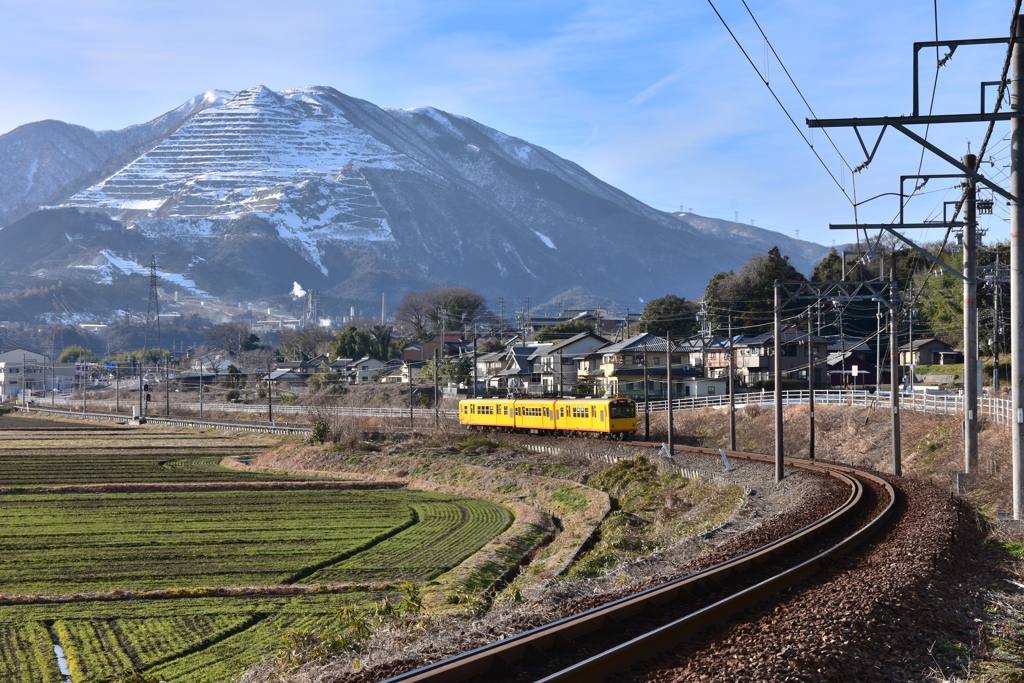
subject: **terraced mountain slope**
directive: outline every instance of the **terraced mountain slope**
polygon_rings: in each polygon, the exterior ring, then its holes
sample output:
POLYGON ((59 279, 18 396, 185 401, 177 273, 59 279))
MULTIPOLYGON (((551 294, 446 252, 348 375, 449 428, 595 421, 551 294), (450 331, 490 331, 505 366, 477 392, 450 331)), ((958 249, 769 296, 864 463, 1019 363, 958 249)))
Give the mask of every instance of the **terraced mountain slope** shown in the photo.
MULTIPOLYGON (((807 272, 826 248, 752 227, 726 234, 695 226, 691 216, 657 211, 550 151, 463 117, 431 108, 383 109, 328 87, 312 86, 276 92, 260 86, 210 99, 173 119, 181 125, 132 149, 138 153, 109 174, 101 163, 86 186, 81 179, 45 196, 65 213, 44 209, 0 230, 0 254, 46 224, 78 216, 76 226, 55 236, 83 249, 68 250, 66 244, 50 244, 60 256, 26 263, 8 259, 0 265, 43 277, 75 277, 97 281, 130 271, 152 252, 171 283, 190 282, 190 288, 238 301, 288 293, 294 280, 344 302, 379 301, 382 290, 395 302, 408 289, 447 284, 469 286, 491 297, 531 295, 539 302, 577 286, 628 305, 672 292, 694 297, 713 273, 739 267, 748 257, 776 244, 807 272), (96 211, 121 224, 127 246, 121 249, 96 235, 96 211)), ((34 185, 40 178, 25 179, 26 170, 2 182, 34 185)))

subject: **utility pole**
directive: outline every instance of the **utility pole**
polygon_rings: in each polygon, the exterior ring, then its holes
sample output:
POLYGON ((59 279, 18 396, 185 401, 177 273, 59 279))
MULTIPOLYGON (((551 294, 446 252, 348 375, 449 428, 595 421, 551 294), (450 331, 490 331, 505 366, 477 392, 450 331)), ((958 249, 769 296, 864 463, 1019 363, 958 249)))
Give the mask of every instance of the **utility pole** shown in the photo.
POLYGON ((809 459, 815 460, 815 421, 814 417, 815 405, 815 393, 814 374, 815 370, 814 353, 814 348, 812 338, 812 327, 813 319, 811 307, 808 307, 807 332, 808 364, 809 420, 809 459))
POLYGON ((169 388, 169 353, 165 358, 165 377, 164 381, 165 385, 165 414, 168 418, 170 415, 169 388))
POLYGON ((644 407, 645 441, 650 441, 650 412, 648 386, 648 368, 647 345, 645 340, 643 354, 644 388, 643 386, 644 407))
POLYGON ((557 394, 558 398, 563 398, 563 361, 562 352, 561 349, 558 353, 558 363, 559 367, 558 374, 558 390, 557 394))
MULTIPOLYGON (((1024 205, 1019 199, 1010 203, 1010 261, 1011 353, 1011 395, 1013 418, 1011 423, 1012 445, 1012 478, 1013 514, 1015 520, 1021 520, 1024 503, 1024 333, 1022 315, 1024 311, 1024 229, 1024 205)), ((1010 93, 1010 109, 1013 116, 1010 120, 1010 194, 1018 199, 1024 197, 1024 130, 1018 117, 1024 113, 1024 92, 1022 88, 1024 76, 1024 48, 1021 41, 1024 37, 1024 22, 1018 14, 1015 21, 1016 30, 1012 47, 1010 93)))
POLYGON ((414 432, 414 407, 413 402, 414 398, 413 391, 413 379, 412 368, 407 362, 406 366, 409 378, 409 408, 410 430, 414 432))
POLYGON ((736 440, 736 422, 735 405, 734 382, 734 346, 731 319, 731 314, 728 318, 728 333, 729 337, 728 346, 728 355, 729 353, 728 368, 729 418, 730 440, 730 450, 735 451, 737 447, 736 440))
MULTIPOLYGON (((203 363, 202 358, 200 355, 199 364, 199 403, 200 407, 199 416, 202 420, 204 416, 204 396, 203 373, 203 363)), ((268 370, 268 381, 267 385, 268 389, 268 397, 270 394, 269 368, 268 370)), ((269 409, 269 399, 268 401, 268 411, 269 409)), ((270 417, 270 421, 272 422, 272 417, 270 417)))
POLYGON ((780 482, 784 477, 784 461, 783 408, 782 404, 781 377, 781 292, 780 285, 776 281, 774 292, 774 344, 773 371, 774 379, 773 386, 775 413, 775 453, 776 481, 780 482))
POLYGON ((673 415, 672 392, 672 344, 671 333, 667 331, 666 336, 667 345, 666 350, 667 400, 668 412, 667 424, 668 428, 667 444, 669 456, 674 457, 674 436, 673 415))
POLYGON ((115 413, 119 413, 119 373, 119 367, 115 362, 115 413))
POLYGON ((993 340, 992 347, 994 359, 993 378, 993 387, 994 393, 998 396, 1000 385, 1000 369, 999 365, 1000 361, 999 356, 1002 331, 1001 322, 1000 302, 1001 298, 1001 284, 1000 253, 997 249, 994 275, 992 279, 994 302, 993 327, 993 340))
POLYGON ((499 320, 498 335, 499 341, 503 344, 503 329, 504 325, 503 321, 504 317, 504 312, 505 304, 503 295, 498 297, 499 311, 499 320))
POLYGON ((899 321, 896 282, 896 255, 894 250, 892 260, 890 276, 890 321, 891 325, 890 356, 890 403, 892 416, 891 420, 892 436, 891 442, 893 474, 902 477, 900 432, 899 393, 896 377, 899 350, 898 343, 898 327, 899 321))
MULTIPOLYGON (((964 283, 963 288, 964 372, 964 406, 963 425, 966 473, 971 474, 976 471, 978 463, 978 421, 977 417, 979 385, 978 338, 976 220, 976 184, 968 176, 965 180, 965 224, 963 230, 963 246, 962 250, 964 283)), ((971 170, 977 167, 977 159, 975 155, 969 154, 962 157, 962 163, 971 170)))
POLYGON ((434 349, 433 367, 434 401, 434 424, 435 428, 439 428, 439 415, 438 411, 439 403, 439 387, 438 364, 438 350, 434 349))
POLYGON ((530 305, 531 301, 530 296, 525 296, 524 323, 524 327, 523 331, 524 345, 525 347, 526 336, 527 332, 525 331, 532 326, 532 322, 531 318, 530 305))

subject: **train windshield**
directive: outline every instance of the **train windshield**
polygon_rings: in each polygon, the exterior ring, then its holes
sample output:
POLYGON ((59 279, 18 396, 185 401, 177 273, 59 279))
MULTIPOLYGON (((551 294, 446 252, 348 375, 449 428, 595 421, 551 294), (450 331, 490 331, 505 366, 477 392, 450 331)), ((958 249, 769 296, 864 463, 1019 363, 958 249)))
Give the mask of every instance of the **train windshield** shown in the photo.
POLYGON ((610 416, 612 419, 631 418, 636 417, 636 405, 631 401, 624 401, 620 402, 611 403, 610 410, 610 416))

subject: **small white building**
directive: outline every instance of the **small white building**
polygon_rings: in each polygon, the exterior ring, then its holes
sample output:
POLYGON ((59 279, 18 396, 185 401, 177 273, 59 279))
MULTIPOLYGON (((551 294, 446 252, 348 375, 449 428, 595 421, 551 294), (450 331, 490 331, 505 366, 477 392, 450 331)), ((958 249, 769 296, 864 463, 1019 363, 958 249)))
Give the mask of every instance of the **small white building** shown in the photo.
POLYGON ((80 367, 72 363, 51 363, 45 355, 22 349, 14 349, 0 354, 0 400, 6 401, 22 397, 23 392, 28 395, 32 392, 52 391, 56 385, 56 391, 70 391, 75 384, 77 376, 83 372, 80 367))

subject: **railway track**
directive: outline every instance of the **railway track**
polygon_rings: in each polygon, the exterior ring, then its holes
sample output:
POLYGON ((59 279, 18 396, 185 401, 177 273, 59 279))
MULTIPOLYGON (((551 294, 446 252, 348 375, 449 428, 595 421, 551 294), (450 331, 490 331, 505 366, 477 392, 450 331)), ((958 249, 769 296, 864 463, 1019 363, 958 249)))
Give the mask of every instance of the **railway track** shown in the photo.
MULTIPOLYGON (((762 547, 703 570, 445 660, 389 678, 385 683, 453 683, 470 680, 530 680, 551 683, 601 680, 677 644, 751 606, 798 583, 853 549, 886 523, 895 506, 895 489, 880 477, 848 467, 805 460, 787 459, 785 464, 837 479, 850 492, 843 503, 804 527, 762 547)), ((775 463, 772 456, 726 451, 730 458, 775 463)), ((678 450, 719 456, 718 450, 678 447, 678 450)))

